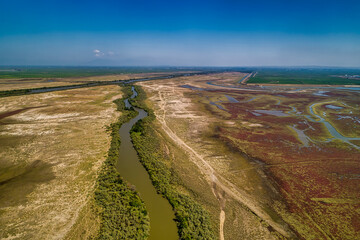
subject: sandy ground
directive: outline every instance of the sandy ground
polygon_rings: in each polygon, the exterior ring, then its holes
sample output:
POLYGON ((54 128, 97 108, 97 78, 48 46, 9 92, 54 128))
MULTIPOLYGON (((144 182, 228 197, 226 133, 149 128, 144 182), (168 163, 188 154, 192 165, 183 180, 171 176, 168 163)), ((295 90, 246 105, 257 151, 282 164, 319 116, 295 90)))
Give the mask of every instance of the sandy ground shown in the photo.
POLYGON ((105 127, 115 120, 118 115, 113 100, 120 97, 120 86, 103 86, 97 87, 4 98, 1 99, 0 114, 15 112, 20 109, 26 109, 15 114, 0 119, 0 183, 0 239, 63 239, 76 221, 79 213, 89 200, 93 190, 98 170, 105 158, 109 146, 110 138, 105 127))

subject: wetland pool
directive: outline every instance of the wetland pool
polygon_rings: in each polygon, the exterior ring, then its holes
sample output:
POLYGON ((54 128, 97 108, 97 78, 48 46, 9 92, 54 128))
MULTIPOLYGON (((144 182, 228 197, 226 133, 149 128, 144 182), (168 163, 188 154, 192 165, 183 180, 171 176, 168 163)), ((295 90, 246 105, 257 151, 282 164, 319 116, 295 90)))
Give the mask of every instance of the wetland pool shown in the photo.
POLYGON ((351 138, 343 136, 340 132, 338 132, 336 128, 328 121, 326 119, 315 113, 313 109, 315 105, 321 104, 319 103, 314 103, 309 106, 309 110, 311 114, 313 117, 306 115, 304 116, 309 120, 313 122, 319 122, 324 124, 328 131, 332 136, 333 137, 332 139, 328 139, 328 141, 331 141, 333 139, 337 139, 347 143, 348 144, 357 149, 360 149, 360 147, 357 145, 349 141, 356 140, 360 140, 360 138, 351 138), (316 119, 312 118, 314 117, 318 119, 316 119))

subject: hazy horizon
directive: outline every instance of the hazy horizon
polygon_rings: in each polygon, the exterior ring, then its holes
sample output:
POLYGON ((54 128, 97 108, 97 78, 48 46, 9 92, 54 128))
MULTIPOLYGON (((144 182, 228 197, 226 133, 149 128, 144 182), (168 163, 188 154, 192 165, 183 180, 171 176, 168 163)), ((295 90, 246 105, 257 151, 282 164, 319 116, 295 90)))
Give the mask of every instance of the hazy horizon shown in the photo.
POLYGON ((14 64, 12 65, 0 64, 0 70, 14 70, 5 68, 14 68, 18 67, 31 68, 153 68, 164 69, 168 68, 173 69, 171 68, 178 69, 205 69, 209 68, 230 69, 228 70, 235 69, 251 70, 262 69, 306 69, 311 70, 312 68, 317 69, 349 69, 360 70, 360 67, 354 66, 344 66, 346 67, 338 66, 323 66, 311 65, 305 66, 298 65, 288 66, 284 65, 264 66, 259 65, 259 66, 254 65, 252 66, 214 66, 216 65, 208 66, 207 65, 201 66, 191 65, 187 66, 175 65, 45 65, 47 64, 41 65, 30 65, 14 64))
POLYGON ((130 2, 106 0, 100 3, 96 1, 81 1, 74 3, 67 1, 34 1, 14 0, 0 3, 0 65, 105 66, 215 66, 224 67, 281 66, 290 67, 307 66, 360 68, 360 3, 355 1, 304 1, 297 3, 282 1, 256 1, 252 2, 232 1, 186 1, 171 3, 164 1, 134 1, 130 2))

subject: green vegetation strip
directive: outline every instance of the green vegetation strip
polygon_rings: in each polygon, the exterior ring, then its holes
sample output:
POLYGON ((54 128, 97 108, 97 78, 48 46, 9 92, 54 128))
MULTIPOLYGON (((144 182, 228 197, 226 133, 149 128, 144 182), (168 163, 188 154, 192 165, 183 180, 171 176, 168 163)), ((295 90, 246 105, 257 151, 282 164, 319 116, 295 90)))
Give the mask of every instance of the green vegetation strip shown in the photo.
POLYGON ((259 70, 255 77, 251 77, 246 83, 250 83, 279 84, 307 84, 330 85, 360 85, 360 80, 358 79, 345 77, 345 75, 360 75, 360 69, 316 69, 318 70, 310 69, 265 69, 263 70, 259 70))
POLYGON ((156 136, 156 132, 152 127, 155 116, 152 110, 147 107, 144 101, 146 98, 146 93, 138 86, 134 86, 139 95, 130 101, 132 105, 143 109, 149 113, 148 117, 138 121, 131 131, 131 137, 135 148, 139 156, 141 162, 149 173, 151 181, 158 192, 168 199, 174 210, 180 239, 216 239, 210 221, 208 212, 203 209, 203 207, 190 197, 181 193, 177 192, 175 188, 176 180, 172 171, 165 163, 165 162, 168 157, 162 150, 160 141, 156 136))
POLYGON ((143 201, 141 200, 136 191, 131 188, 122 178, 116 169, 116 163, 119 157, 120 137, 119 130, 122 124, 136 116, 136 112, 132 109, 125 109, 124 103, 124 99, 128 98, 131 94, 131 87, 124 87, 125 93, 124 98, 114 101, 117 105, 117 110, 123 113, 116 123, 111 124, 108 129, 111 133, 111 144, 106 161, 104 163, 98 178, 95 194, 95 203, 100 209, 98 213, 101 219, 98 239, 145 239, 149 236, 150 224, 148 214, 143 201))

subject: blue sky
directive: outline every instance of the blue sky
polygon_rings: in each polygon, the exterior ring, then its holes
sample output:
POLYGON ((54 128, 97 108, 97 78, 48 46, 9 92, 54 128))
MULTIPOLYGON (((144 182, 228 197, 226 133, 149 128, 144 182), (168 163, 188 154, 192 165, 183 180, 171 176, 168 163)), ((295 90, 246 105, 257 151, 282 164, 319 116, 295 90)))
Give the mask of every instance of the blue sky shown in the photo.
POLYGON ((0 65, 120 65, 124 66, 131 65, 139 66, 150 65, 201 66, 302 66, 306 65, 360 67, 360 1, 322 1, 318 0, 290 1, 241 1, 229 0, 215 1, 211 0, 203 1, 144 1, 140 0, 126 1, 105 0, 101 1, 84 1, 50 0, 44 1, 0 0, 0 65))

